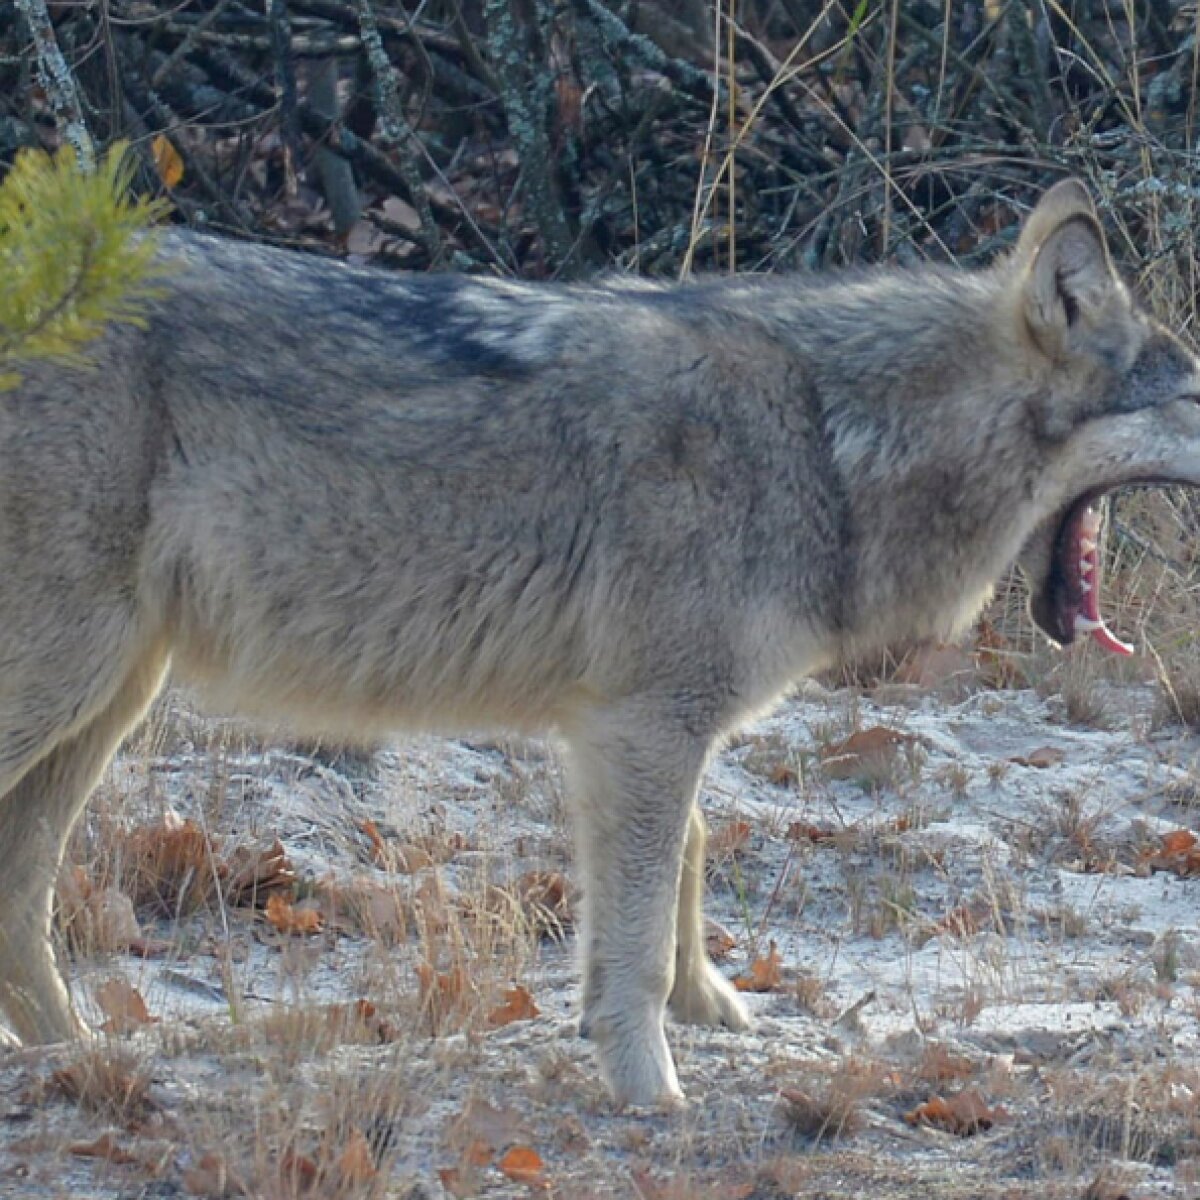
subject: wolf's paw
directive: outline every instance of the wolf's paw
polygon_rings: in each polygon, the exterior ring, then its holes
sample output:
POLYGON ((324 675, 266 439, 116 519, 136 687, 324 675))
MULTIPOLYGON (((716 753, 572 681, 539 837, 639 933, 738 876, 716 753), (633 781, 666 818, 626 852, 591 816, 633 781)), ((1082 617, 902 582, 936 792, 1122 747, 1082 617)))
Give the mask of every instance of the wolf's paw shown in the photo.
POLYGON ((711 962, 704 960, 700 970, 678 975, 668 1002, 673 1017, 681 1023, 718 1027, 723 1026, 734 1031, 745 1031, 751 1027, 751 1018, 742 999, 734 987, 711 962))
POLYGON ((587 1021, 587 1036, 596 1044, 602 1076, 617 1105, 676 1106, 684 1100, 660 1019, 643 1022, 630 1020, 628 1013, 614 1018, 595 1017, 587 1021))

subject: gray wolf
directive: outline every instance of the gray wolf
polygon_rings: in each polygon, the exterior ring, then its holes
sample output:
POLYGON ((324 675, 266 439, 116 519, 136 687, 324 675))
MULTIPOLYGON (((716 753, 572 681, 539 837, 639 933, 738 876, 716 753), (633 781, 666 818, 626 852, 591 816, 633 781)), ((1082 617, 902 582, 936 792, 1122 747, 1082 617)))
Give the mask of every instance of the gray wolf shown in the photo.
POLYGON ((663 1018, 746 1028, 744 1003, 706 957, 700 921, 705 832, 695 799, 706 763, 723 736, 776 700, 799 676, 906 638, 950 638, 968 623, 1014 560, 1027 572, 1034 620, 1059 644, 1085 632, 1118 649, 1099 616, 1098 496, 1130 482, 1200 483, 1200 364, 1190 350, 1138 310, 1112 268, 1097 215, 1082 184, 1054 186, 1029 216, 1014 251, 987 270, 877 270, 847 276, 734 278, 679 285, 542 286, 440 275, 405 277, 185 234, 167 236, 166 253, 181 262, 142 328, 114 326, 97 347, 98 371, 31 363, 0 405, 0 1003, 16 1037, 29 1044, 69 1038, 80 1029, 50 948, 51 892, 65 839, 102 767, 172 672, 230 710, 287 722, 303 735, 363 738, 394 728, 554 730, 566 744, 582 890, 582 1027, 619 1102, 658 1102, 680 1096, 663 1018))

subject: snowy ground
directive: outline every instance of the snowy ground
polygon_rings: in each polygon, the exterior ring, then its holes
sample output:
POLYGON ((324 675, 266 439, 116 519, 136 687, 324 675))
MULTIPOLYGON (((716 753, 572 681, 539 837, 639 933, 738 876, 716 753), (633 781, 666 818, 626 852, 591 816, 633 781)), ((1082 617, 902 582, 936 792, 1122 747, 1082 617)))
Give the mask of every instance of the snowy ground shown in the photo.
POLYGON ((102 932, 70 964, 74 992, 95 1023, 112 1017, 111 980, 125 980, 145 1002, 94 1048, 0 1052, 0 1196, 546 1196, 692 1200, 790 1197, 1042 1197, 1195 1196, 1200 1188, 1200 950, 1198 857, 1182 831, 1200 829, 1200 739, 1153 723, 1150 687, 1113 688, 1102 696, 1106 728, 1067 724, 1062 702, 1027 690, 881 688, 872 693, 812 686, 736 741, 710 770, 702 797, 712 830, 709 910, 723 969, 755 981, 753 1034, 670 1028, 688 1106, 676 1112, 612 1111, 574 1024, 577 996, 572 940, 549 937, 530 888, 569 926, 569 851, 554 755, 539 744, 421 739, 389 745, 365 780, 173 706, 109 773, 76 848, 85 890, 136 893, 140 929, 102 932), (211 861, 279 839, 294 875, 273 923, 260 908, 208 901, 159 912, 130 881, 141 831, 178 827, 181 818, 214 835, 211 861))

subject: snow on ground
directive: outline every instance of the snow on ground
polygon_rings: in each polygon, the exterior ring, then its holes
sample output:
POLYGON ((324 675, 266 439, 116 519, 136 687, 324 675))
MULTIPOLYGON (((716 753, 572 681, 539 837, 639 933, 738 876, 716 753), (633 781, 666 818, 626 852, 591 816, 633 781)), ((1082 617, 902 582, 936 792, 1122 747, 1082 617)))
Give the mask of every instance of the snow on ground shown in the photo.
POLYGON ((766 991, 748 996, 757 1024, 752 1034, 670 1027, 688 1105, 674 1112, 614 1112, 599 1086, 589 1047, 576 1036, 577 984, 572 941, 518 937, 492 905, 534 872, 572 874, 561 785, 553 753, 539 743, 406 739, 381 750, 372 776, 361 779, 176 710, 109 771, 78 851, 120 856, 118 829, 174 815, 195 820, 227 842, 279 839, 299 877, 298 896, 324 902, 362 882, 397 896, 410 924, 384 938, 331 919, 315 937, 279 933, 254 910, 209 904, 176 919, 139 912, 154 958, 112 952, 74 959, 69 973, 82 1009, 97 1022, 97 988, 117 976, 136 986, 156 1022, 95 1051, 138 1080, 137 1102, 66 1094, 53 1075, 80 1060, 78 1049, 0 1051, 0 1196, 562 1196, 672 1200, 799 1196, 1077 1196, 1105 1170, 1117 1196, 1195 1196, 1200 1173, 1198 880, 1161 867, 1163 836, 1200 826, 1200 739, 1153 725, 1150 689, 1115 686, 1105 697, 1106 729, 1068 725, 1061 701, 1026 690, 970 690, 942 697, 895 684, 867 694, 812 685, 740 737, 712 765, 701 796, 712 830, 709 909, 729 974, 745 975, 778 957, 766 991), (975 1090, 995 1122, 971 1136, 904 1118, 926 1100, 975 1090), (301 1018, 362 999, 376 1007, 364 1028, 317 1037, 301 1018), (528 990, 540 1014, 490 1028, 487 1018, 514 982, 528 990), (400 872, 379 867, 364 822, 387 844, 423 851, 400 872), (107 1131, 131 1162, 78 1154, 107 1131), (860 755, 848 735, 884 728, 884 750, 860 755), (504 1154, 529 1146, 539 1165, 524 1177, 504 1154))

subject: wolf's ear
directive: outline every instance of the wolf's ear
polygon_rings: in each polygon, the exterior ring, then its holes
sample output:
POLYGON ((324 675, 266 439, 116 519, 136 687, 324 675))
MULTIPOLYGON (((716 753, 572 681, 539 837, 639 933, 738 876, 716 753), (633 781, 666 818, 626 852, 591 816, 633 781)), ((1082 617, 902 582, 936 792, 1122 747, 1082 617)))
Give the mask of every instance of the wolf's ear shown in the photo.
POLYGON ((1096 212, 1087 188, 1081 181, 1075 178, 1068 178, 1057 183, 1046 191, 1024 223, 1016 249, 1016 256, 1023 260, 1031 260, 1038 248, 1055 228, 1071 217, 1082 216, 1096 220, 1096 212))
POLYGON ((1061 182, 1049 190, 1029 217, 1019 239, 1016 254, 1021 283, 1024 315, 1030 331, 1043 350, 1054 357, 1070 351, 1089 318, 1104 309, 1119 285, 1110 260, 1104 236, 1087 191, 1079 181, 1072 179, 1061 182))

